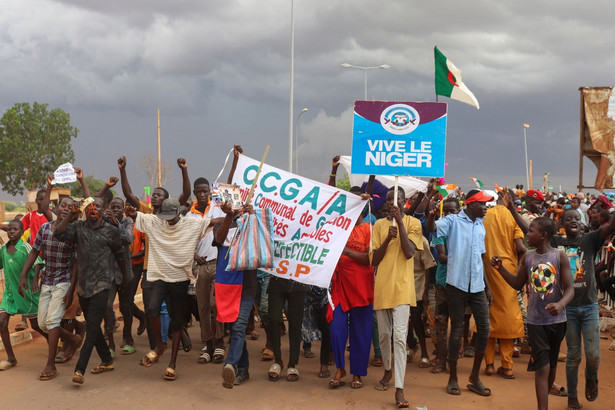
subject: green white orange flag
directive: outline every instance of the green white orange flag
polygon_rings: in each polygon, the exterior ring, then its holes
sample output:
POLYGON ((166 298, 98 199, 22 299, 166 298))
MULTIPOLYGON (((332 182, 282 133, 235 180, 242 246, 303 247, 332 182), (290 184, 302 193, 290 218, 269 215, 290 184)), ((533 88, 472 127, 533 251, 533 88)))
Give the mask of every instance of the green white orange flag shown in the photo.
POLYGON ((482 189, 484 185, 483 185, 482 181, 476 178, 472 177, 469 178, 476 184, 476 186, 480 189, 482 189))
POLYGON ((448 184, 444 185, 436 186, 436 188, 439 192, 442 197, 445 198, 454 194, 458 187, 456 184, 448 184))
POLYGON ((436 95, 442 95, 474 106, 479 110, 479 103, 474 95, 462 81, 461 71, 445 56, 439 50, 436 45, 434 48, 435 68, 435 85, 436 95))

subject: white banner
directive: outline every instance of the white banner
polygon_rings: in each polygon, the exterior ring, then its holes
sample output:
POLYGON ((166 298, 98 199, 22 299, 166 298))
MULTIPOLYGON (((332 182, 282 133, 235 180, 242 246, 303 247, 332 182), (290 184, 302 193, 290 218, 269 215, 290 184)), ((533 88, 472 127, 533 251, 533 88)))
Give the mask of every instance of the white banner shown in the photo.
MULTIPOLYGON (((321 287, 328 287, 335 267, 359 216, 366 203, 357 195, 263 164, 260 176, 251 203, 255 209, 271 208, 274 218, 274 268, 267 271, 277 276, 321 287)), ((243 200, 245 199, 256 174, 260 162, 245 156, 241 155, 232 182, 240 186, 243 200)))
POLYGON ((77 177, 73 167, 70 163, 66 163, 59 166, 54 172, 54 179, 51 184, 58 184, 71 183, 76 181, 77 177))

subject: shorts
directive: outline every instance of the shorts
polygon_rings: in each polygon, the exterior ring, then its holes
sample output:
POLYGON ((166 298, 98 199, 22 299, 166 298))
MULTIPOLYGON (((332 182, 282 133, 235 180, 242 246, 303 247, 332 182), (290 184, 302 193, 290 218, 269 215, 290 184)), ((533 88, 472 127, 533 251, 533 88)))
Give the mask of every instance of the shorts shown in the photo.
POLYGON ((171 329, 174 331, 181 331, 185 323, 188 309, 188 294, 189 280, 178 282, 167 282, 160 280, 153 282, 152 294, 147 309, 149 317, 153 318, 160 317, 160 312, 163 301, 165 301, 171 321, 171 329))
POLYGON ((64 298, 71 284, 68 282, 64 282, 52 286, 48 285, 41 285, 38 309, 38 322, 40 329, 47 333, 51 330, 60 326, 65 310, 64 298))
POLYGON ((545 325, 539 325, 527 324, 528 334, 528 339, 531 349, 531 357, 528 363, 527 371, 534 371, 543 367, 549 364, 551 368, 557 367, 560 346, 566 332, 566 321, 560 323, 545 325))
MULTIPOLYGON (((30 319, 36 319, 38 314, 36 313, 32 313, 34 314, 27 314, 21 315, 25 317, 23 318, 30 319)), ((5 310, 0 308, 0 314, 2 313, 6 313, 10 316, 13 316, 17 314, 18 313, 11 313, 5 310)))

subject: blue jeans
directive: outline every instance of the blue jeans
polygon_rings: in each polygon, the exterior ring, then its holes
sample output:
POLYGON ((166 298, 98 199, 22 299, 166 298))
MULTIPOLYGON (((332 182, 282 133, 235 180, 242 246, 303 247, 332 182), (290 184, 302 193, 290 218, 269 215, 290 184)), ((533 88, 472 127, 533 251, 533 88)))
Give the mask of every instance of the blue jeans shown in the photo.
POLYGON ((578 368, 581 361, 581 337, 582 335, 585 351, 585 356, 586 362, 585 375, 586 379, 593 380, 597 380, 597 375, 600 359, 600 336, 598 303, 588 305, 572 306, 566 306, 567 322, 566 338, 567 348, 566 372, 568 396, 573 398, 577 398, 578 368))
POLYGON ((226 359, 226 364, 230 364, 234 366, 237 371, 247 371, 249 367, 248 353, 245 340, 245 334, 248 324, 250 315, 254 302, 254 297, 241 298, 239 313, 237 319, 230 326, 230 341, 228 353, 226 359))

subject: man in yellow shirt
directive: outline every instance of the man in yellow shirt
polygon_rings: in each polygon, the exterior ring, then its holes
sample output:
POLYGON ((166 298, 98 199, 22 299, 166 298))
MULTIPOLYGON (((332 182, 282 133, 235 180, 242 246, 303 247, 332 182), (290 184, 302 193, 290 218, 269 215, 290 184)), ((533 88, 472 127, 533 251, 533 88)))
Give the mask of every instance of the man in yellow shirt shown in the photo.
POLYGON ((383 377, 376 386, 377 390, 386 391, 392 377, 391 360, 391 335, 394 340, 395 374, 395 400, 398 408, 408 408, 410 403, 404 398, 403 392, 406 363, 406 340, 408 329, 408 319, 411 305, 416 307, 416 297, 414 283, 414 263, 413 258, 415 251, 423 249, 422 228, 418 219, 401 213, 405 200, 405 191, 398 187, 398 203, 394 205, 394 190, 388 190, 386 205, 388 216, 375 222, 372 236, 373 250, 371 256, 372 265, 377 268, 374 295, 374 307, 378 323, 379 338, 385 370, 383 377))

